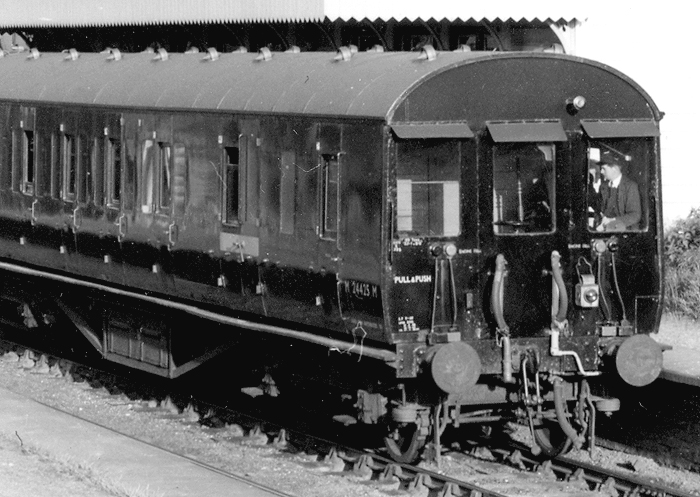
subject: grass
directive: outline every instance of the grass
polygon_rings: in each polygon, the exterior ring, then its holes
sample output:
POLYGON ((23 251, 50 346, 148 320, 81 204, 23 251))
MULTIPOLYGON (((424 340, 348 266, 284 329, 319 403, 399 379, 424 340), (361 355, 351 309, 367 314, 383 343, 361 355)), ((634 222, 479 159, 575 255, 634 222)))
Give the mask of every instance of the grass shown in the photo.
POLYGON ((674 261, 667 261, 665 280, 665 300, 666 311, 673 314, 687 317, 697 321, 700 317, 700 251, 693 250, 685 253, 674 261))
POLYGON ((664 291, 665 295, 665 312, 685 317, 696 321, 700 319, 700 209, 692 209, 687 218, 678 220, 668 227, 664 236, 664 261, 666 270, 664 291))

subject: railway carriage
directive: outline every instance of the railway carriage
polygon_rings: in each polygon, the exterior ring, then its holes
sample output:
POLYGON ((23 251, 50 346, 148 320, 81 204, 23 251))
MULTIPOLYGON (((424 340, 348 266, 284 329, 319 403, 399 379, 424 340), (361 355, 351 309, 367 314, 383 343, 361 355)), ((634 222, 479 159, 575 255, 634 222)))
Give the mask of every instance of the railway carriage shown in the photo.
MULTIPOLYGON (((659 111, 648 95, 629 78, 602 64, 562 54, 536 53, 435 52, 429 45, 419 52, 270 53, 157 53, 45 54, 34 51, 0 57, 0 265, 4 272, 2 307, 31 329, 53 329, 58 318, 70 323, 106 359, 168 377, 179 377, 231 345, 234 336, 277 337, 319 349, 319 375, 337 376, 333 365, 352 356, 352 368, 344 370, 359 421, 387 426, 386 447, 396 460, 410 461, 449 425, 492 423, 520 416, 529 421, 536 449, 554 454, 591 440, 596 410, 614 411, 617 402, 590 394, 589 380, 618 377, 638 387, 652 382, 661 370, 661 352, 649 335, 659 326, 662 293, 659 111), (641 220, 634 226, 599 232, 593 199, 597 163, 613 157, 641 191, 641 220), (206 322, 232 326, 210 332, 206 322)), ((265 360, 265 353, 253 350, 242 366, 265 360)))

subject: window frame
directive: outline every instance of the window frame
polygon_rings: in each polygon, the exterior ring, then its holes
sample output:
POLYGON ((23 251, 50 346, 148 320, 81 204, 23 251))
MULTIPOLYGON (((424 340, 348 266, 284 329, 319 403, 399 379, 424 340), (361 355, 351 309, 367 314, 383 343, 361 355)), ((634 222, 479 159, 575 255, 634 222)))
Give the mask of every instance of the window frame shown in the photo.
MULTIPOLYGON (((586 183, 585 208, 586 228, 589 234, 603 233, 608 234, 633 233, 646 233, 650 228, 651 203, 654 199, 650 196, 643 193, 648 190, 656 170, 655 165, 658 159, 655 138, 651 136, 600 136, 595 138, 587 136, 584 142, 586 158, 586 183), (592 184, 590 175, 591 163, 591 151, 593 147, 605 154, 612 154, 617 157, 617 162, 623 165, 623 176, 630 178, 636 183, 639 199, 640 214, 639 227, 634 229, 614 229, 598 231, 596 225, 599 221, 596 217, 595 209, 591 207, 591 192, 592 184), (630 164, 635 157, 628 148, 637 143, 637 149, 644 152, 644 157, 634 166, 626 164, 625 157, 630 156, 630 164), (633 167, 636 174, 630 174, 629 167, 633 167), (627 141, 626 147, 619 145, 627 141)), ((601 181, 605 180, 601 177, 601 181)))
POLYGON ((157 198, 157 212, 163 214, 170 214, 172 207, 172 189, 174 176, 173 147, 171 143, 167 142, 158 142, 157 173, 154 178, 158 183, 157 198), (167 185, 165 182, 167 178, 167 185), (167 204, 165 201, 167 198, 167 204))
POLYGON ((393 239, 412 237, 424 239, 434 239, 457 238, 464 234, 462 197, 463 193, 462 176, 462 139, 432 137, 430 138, 407 138, 394 141, 394 146, 396 161, 396 201, 393 221, 394 225, 393 239), (427 164, 425 169, 426 178, 417 179, 408 177, 402 177, 402 157, 414 154, 416 150, 427 151, 454 146, 455 162, 453 171, 449 171, 456 175, 451 179, 430 179, 427 164), (420 233, 414 230, 414 201, 416 192, 415 185, 427 185, 431 186, 442 185, 442 220, 443 228, 440 234, 420 233), (446 223, 447 218, 444 214, 448 205, 447 198, 443 195, 456 185, 456 194, 452 191, 452 197, 456 198, 457 211, 453 218, 453 223, 446 223), (406 227, 406 221, 410 219, 410 229, 400 229, 406 227), (451 232, 446 228, 451 225, 457 229, 451 232), (405 152, 401 150, 403 146, 411 149, 405 152), (406 215, 409 208, 410 214, 406 215))
POLYGON ((92 173, 91 169, 93 153, 92 142, 85 134, 78 134, 78 170, 76 182, 76 190, 75 199, 77 203, 88 204, 91 200, 89 192, 90 189, 89 184, 92 179, 92 173))
MULTIPOLYGON (((489 156, 492 179, 491 192, 492 210, 491 219, 492 233, 497 236, 544 236, 554 234, 557 230, 557 212, 556 208, 558 191, 557 186, 557 171, 561 158, 560 154, 562 149, 561 142, 555 141, 500 141, 493 144, 489 156), (524 230, 526 226, 534 224, 525 222, 526 212, 525 197, 529 194, 525 190, 526 183, 518 179, 519 185, 516 189, 518 219, 507 221, 498 218, 503 216, 502 212, 503 206, 502 201, 499 203, 496 193, 496 163, 498 149, 504 147, 514 147, 516 146, 536 146, 545 156, 545 168, 548 162, 551 168, 548 175, 550 184, 545 186, 546 198, 549 202, 549 222, 550 228, 546 230, 534 229, 524 230), (551 147, 551 160, 547 160, 543 147, 551 147), (514 231, 499 231, 499 226, 511 226, 514 231)), ((534 186, 537 181, 531 181, 530 187, 534 186)), ((503 155, 513 156, 513 151, 503 155)), ((530 180, 534 178, 543 179, 538 176, 533 176, 530 180)))
POLYGON ((35 192, 36 176, 36 133, 31 129, 23 129, 22 136, 22 167, 21 192, 26 195, 33 196, 35 192))
POLYGON ((228 226, 236 227, 240 226, 245 215, 245 211, 241 208, 245 201, 245 180, 241 181, 244 176, 241 165, 241 137, 240 135, 237 146, 223 146, 221 151, 222 155, 223 185, 222 183, 222 223, 228 226), (236 162, 232 162, 232 153, 235 149, 236 162), (235 177, 235 184, 230 183, 231 179, 235 177))
POLYGON ((107 136, 106 139, 106 147, 105 151, 106 155, 106 186, 105 199, 107 207, 117 208, 121 207, 122 199, 123 169, 123 144, 120 138, 107 136))
POLYGON ((342 153, 326 153, 320 154, 320 175, 321 179, 320 218, 320 237, 327 240, 337 240, 339 228, 340 198, 340 173, 342 153), (335 164, 335 178, 331 177, 332 166, 333 161, 335 164), (334 195, 334 199, 331 195, 332 191, 334 195), (336 185, 333 189, 331 185, 336 185))
POLYGON ((63 173, 61 136, 54 131, 51 135, 51 155, 50 159, 51 163, 50 168, 51 173, 51 178, 50 182, 51 186, 51 198, 58 199, 62 198, 63 186, 63 173))
POLYGON ((80 153, 80 141, 78 135, 67 133, 63 133, 61 141, 62 148, 61 152, 62 168, 62 198, 64 201, 73 202, 77 201, 80 153))

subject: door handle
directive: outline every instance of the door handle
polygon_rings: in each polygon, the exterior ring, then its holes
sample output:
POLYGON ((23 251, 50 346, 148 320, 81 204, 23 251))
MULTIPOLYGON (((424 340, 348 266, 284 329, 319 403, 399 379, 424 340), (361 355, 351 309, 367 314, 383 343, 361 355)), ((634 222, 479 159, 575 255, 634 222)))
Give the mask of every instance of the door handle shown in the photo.
POLYGON ((38 203, 38 199, 34 199, 33 201, 30 209, 31 213, 31 224, 33 225, 35 224, 37 220, 36 213, 36 207, 38 203))
POLYGON ((75 229, 79 229, 81 225, 82 221, 82 217, 80 215, 80 206, 77 206, 73 211, 72 218, 72 222, 73 226, 75 229))
POLYGON ((120 242, 125 236, 126 234, 126 214, 122 213, 115 224, 118 228, 118 238, 120 242))
POLYGON ((168 230, 168 241, 170 246, 172 247, 176 243, 178 236, 178 228, 177 223, 173 222, 169 225, 168 230))

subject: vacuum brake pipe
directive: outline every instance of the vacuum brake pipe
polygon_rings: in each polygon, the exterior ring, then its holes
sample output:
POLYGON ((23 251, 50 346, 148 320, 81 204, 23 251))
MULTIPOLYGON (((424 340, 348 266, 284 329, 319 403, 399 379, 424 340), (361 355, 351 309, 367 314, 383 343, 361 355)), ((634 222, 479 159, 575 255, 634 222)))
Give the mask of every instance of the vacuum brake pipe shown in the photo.
POLYGON ((562 274, 560 260, 561 256, 557 250, 551 252, 551 262, 553 282, 552 309, 552 314, 554 321, 554 323, 558 328, 560 324, 565 322, 568 309, 568 296, 562 274))
POLYGON ((576 449, 580 449, 583 443, 583 439, 582 438, 571 425, 568 419, 565 404, 565 400, 563 392, 563 380, 555 376, 553 384, 554 407, 558 423, 569 439, 571 439, 576 449))
POLYGON ((391 363, 397 361, 397 354, 391 351, 365 345, 356 346, 345 341, 326 337, 304 332, 227 316, 182 303, 171 301, 166 299, 115 288, 109 286, 51 273, 4 262, 0 262, 0 268, 17 273, 32 276, 46 278, 65 283, 77 285, 116 295, 133 298, 163 306, 217 322, 256 331, 260 331, 301 340, 345 352, 361 355, 391 363))
POLYGON ((491 295, 491 305, 498 328, 497 332, 499 333, 501 340, 501 344, 503 351, 502 367, 503 381, 506 383, 512 383, 515 381, 512 375, 512 365, 510 335, 508 327, 504 319, 503 313, 504 285, 506 260, 503 254, 498 254, 496 258, 496 267, 493 280, 491 295))

